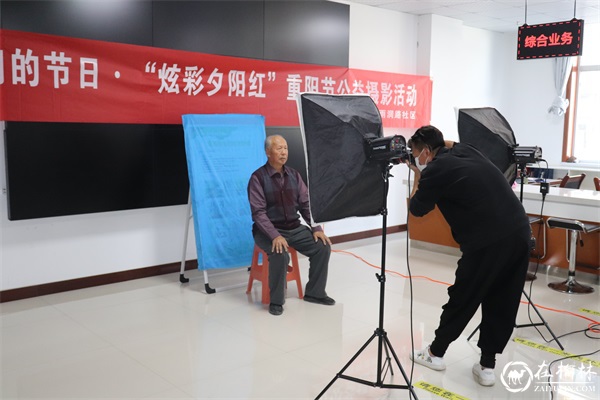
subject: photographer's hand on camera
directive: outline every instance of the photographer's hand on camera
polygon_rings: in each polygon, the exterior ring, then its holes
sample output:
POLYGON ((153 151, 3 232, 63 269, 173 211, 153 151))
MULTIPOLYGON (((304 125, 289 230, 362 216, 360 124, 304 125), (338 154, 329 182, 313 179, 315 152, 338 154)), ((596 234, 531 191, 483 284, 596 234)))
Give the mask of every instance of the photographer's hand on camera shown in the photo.
POLYGON ((421 172, 414 163, 413 163, 409 160, 404 160, 404 163, 414 172, 415 176, 420 176, 421 172))

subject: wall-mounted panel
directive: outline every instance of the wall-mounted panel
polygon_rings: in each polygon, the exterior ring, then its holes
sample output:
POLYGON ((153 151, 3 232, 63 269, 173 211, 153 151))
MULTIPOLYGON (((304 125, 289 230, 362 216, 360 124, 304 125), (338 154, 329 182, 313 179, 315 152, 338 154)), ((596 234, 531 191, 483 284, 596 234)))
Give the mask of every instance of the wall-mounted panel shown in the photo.
POLYGON ((325 1, 266 1, 265 6, 265 59, 271 60, 348 67, 349 57, 349 5, 325 1))
POLYGON ((187 203, 188 189, 187 167, 183 142, 183 129, 181 125, 107 124, 16 122, 8 121, 5 126, 5 145, 9 220, 15 220, 132 209, 183 204, 187 203))
POLYGON ((103 0, 99 1, 65 0, 51 1, 8 1, 2 0, 0 4, 1 9, 1 28, 6 29, 98 40, 148 46, 152 45, 152 1, 103 0))
POLYGON ((263 59, 263 28, 264 6, 262 1, 155 1, 153 13, 154 46, 158 47, 230 56, 263 59))

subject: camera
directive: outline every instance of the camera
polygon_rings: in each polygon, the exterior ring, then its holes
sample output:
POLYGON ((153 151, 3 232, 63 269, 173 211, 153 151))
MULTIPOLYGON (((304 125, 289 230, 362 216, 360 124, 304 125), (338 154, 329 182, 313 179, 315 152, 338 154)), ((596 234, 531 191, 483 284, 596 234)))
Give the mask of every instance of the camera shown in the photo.
POLYGON ((400 135, 379 138, 374 135, 369 135, 366 139, 366 152, 369 160, 381 161, 385 161, 397 164, 403 161, 409 160, 414 165, 414 158, 411 152, 407 147, 405 138, 400 135))

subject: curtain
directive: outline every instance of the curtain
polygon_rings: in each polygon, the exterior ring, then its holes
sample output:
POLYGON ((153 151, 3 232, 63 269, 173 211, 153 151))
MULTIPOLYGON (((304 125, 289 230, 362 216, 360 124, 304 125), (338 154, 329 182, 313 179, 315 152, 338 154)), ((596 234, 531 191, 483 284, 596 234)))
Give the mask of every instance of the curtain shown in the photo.
POLYGON ((553 59, 554 83, 557 95, 548 111, 548 113, 560 116, 564 115, 569 105, 569 101, 566 97, 566 87, 573 63, 573 57, 558 57, 553 59))

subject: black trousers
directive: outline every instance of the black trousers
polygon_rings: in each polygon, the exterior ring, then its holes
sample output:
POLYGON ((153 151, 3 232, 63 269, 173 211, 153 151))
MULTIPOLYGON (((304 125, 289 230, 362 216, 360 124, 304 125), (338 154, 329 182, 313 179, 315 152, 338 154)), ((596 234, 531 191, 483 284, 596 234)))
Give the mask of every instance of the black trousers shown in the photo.
MULTIPOLYGON (((328 267, 331 251, 331 246, 323 244, 321 240, 315 242, 312 231, 304 224, 299 227, 291 230, 278 230, 290 246, 309 258, 309 279, 305 287, 305 295, 320 298, 327 296, 326 287, 328 272, 328 267)), ((272 253, 272 241, 259 230, 255 230, 253 234, 255 242, 259 247, 267 253, 269 262, 269 275, 270 301, 273 304, 282 305, 284 301, 287 269, 290 259, 289 253, 285 251, 282 253, 272 253)))
POLYGON ((491 356, 502 353, 512 334, 526 277, 529 259, 530 227, 527 226, 504 239, 478 250, 464 252, 458 263, 454 284, 448 288, 449 300, 443 307, 439 326, 435 332, 435 339, 432 343, 430 349, 435 356, 442 357, 451 343, 458 338, 479 307, 482 306, 482 316, 478 346, 482 350, 482 355, 491 356))

